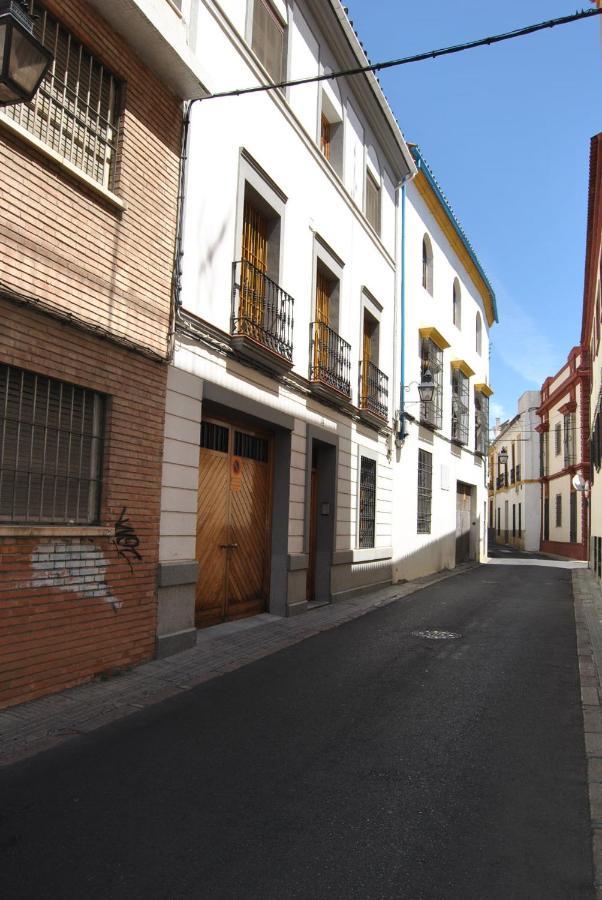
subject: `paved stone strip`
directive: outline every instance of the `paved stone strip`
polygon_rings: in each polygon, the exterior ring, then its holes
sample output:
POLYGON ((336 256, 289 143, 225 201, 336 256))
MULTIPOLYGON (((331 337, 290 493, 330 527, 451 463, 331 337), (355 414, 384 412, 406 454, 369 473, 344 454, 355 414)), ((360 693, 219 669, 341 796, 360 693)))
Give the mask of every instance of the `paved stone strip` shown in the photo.
POLYGON ((106 679, 98 679, 57 694, 35 700, 0 712, 0 765, 5 766, 55 746, 79 734, 87 733, 247 664, 401 599, 439 581, 469 571, 475 564, 466 564, 453 570, 404 584, 391 586, 317 608, 297 617, 281 618, 266 614, 246 620, 224 624, 199 632, 196 647, 166 659, 152 661, 106 679))
POLYGON ((602 594, 590 569, 575 569, 572 573, 578 651, 586 751, 588 764, 588 784, 592 830, 592 844, 596 897, 602 900, 602 709, 600 703, 602 695, 602 594))

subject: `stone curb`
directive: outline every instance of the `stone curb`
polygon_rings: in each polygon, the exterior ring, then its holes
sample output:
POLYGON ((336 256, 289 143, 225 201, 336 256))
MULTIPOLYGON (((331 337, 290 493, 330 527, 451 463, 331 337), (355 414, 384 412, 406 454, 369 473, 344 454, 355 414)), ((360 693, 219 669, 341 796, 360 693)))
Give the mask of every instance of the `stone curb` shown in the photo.
POLYGON ((207 629, 199 634, 196 647, 171 657, 150 661, 104 681, 97 679, 67 690, 0 711, 0 767, 7 766, 62 744, 77 735, 85 734, 196 687, 201 684, 326 631, 414 594, 434 584, 477 568, 479 564, 471 563, 414 581, 379 589, 309 611, 305 615, 282 619, 265 614, 232 628, 225 634, 217 629, 207 629))
POLYGON ((572 573, 572 579, 575 614, 577 647, 581 685, 582 712, 583 716, 592 838, 592 852, 594 872, 594 884, 597 900, 602 900, 602 710, 600 702, 602 695, 602 593, 590 569, 574 569, 572 573))

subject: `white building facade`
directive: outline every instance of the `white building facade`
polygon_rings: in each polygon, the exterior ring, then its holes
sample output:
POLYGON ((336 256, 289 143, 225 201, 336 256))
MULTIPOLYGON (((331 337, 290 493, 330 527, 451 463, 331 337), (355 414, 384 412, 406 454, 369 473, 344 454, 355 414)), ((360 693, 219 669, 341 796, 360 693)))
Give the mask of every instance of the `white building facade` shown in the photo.
POLYGON ((490 450, 490 496, 489 524, 495 542, 512 546, 525 551, 538 551, 540 547, 541 523, 541 488, 540 477, 543 471, 546 438, 539 434, 540 419, 537 414, 542 396, 539 391, 526 391, 519 398, 516 416, 497 429, 490 450))
POLYGON ((479 561, 486 555, 488 406, 492 390, 489 384, 489 329, 497 319, 495 296, 473 250, 446 199, 417 147, 411 148, 419 172, 403 190, 402 205, 403 256, 402 314, 403 352, 399 419, 394 481, 395 510, 394 523, 394 580, 411 578, 448 568, 470 559, 479 561), (419 403, 418 385, 428 370, 435 382, 435 395, 430 403, 419 403))
MULTIPOLYGON (((391 582, 393 559, 393 417, 398 404, 399 354, 395 352, 400 288, 400 184, 416 172, 412 157, 374 76, 197 102, 191 110, 184 196, 180 289, 173 363, 168 380, 160 551, 158 644, 160 656, 193 644, 196 627, 265 611, 287 616, 363 588, 391 582)), ((196 7, 194 45, 208 72, 211 93, 366 64, 366 57, 338 0, 287 3, 283 0, 225 0, 196 7)))

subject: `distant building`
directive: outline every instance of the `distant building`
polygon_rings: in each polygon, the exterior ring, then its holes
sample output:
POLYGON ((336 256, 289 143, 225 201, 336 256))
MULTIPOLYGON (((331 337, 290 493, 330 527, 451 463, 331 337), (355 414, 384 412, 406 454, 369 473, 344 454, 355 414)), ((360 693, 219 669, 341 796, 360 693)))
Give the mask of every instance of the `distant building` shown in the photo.
POLYGON ((540 543, 540 483, 539 442, 536 429, 538 424, 537 412, 540 402, 540 391, 527 391, 519 398, 517 415, 497 428, 490 452, 489 522, 496 542, 510 545, 518 549, 529 551, 538 551, 540 543))
POLYGON ((566 363, 555 376, 546 379, 541 390, 541 404, 538 412, 541 422, 539 427, 542 465, 541 476, 542 530, 540 547, 542 551, 580 559, 587 559, 588 511, 583 492, 575 489, 574 480, 578 475, 585 481, 589 473, 589 453, 588 438, 590 375, 587 350, 577 345, 570 352, 566 363))

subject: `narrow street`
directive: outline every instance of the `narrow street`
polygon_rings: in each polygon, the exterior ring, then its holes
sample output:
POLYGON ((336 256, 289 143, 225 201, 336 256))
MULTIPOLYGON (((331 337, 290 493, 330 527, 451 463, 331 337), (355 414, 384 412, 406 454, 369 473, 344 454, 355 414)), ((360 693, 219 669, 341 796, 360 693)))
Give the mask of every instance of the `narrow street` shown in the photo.
POLYGON ((574 899, 594 897, 583 725, 570 570, 541 566, 489 565, 441 582, 407 598, 230 673, 143 712, 0 771, 0 895, 4 898, 350 898, 574 899), (437 629, 458 635, 444 640, 418 636, 413 632, 437 629))

